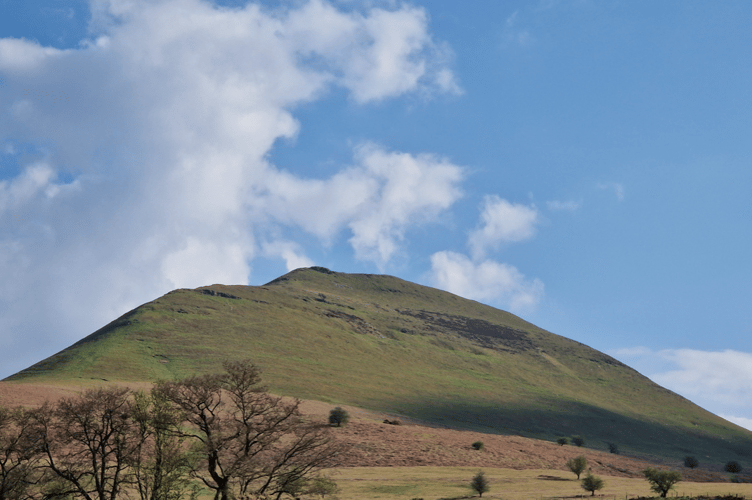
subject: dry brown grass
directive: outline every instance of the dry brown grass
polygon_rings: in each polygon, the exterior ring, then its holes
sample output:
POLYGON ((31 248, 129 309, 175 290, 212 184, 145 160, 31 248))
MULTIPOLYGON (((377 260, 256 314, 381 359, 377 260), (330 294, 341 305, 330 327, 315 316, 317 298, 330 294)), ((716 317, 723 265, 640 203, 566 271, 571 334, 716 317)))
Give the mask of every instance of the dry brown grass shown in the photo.
MULTIPOLYGON (((425 426, 398 416, 344 406, 351 416, 350 423, 334 430, 339 439, 351 445, 351 451, 340 465, 350 467, 410 467, 421 466, 444 467, 483 467, 521 470, 536 469, 557 470, 574 477, 566 466, 566 460, 582 454, 587 458, 589 467, 594 474, 628 478, 643 478, 642 470, 656 463, 596 450, 571 446, 560 446, 555 443, 516 436, 495 435, 425 426), (403 425, 384 425, 383 419, 400 419, 403 425), (474 450, 471 445, 476 441, 484 442, 483 450, 474 450)), ((702 482, 726 481, 724 474, 703 470, 692 470, 682 467, 679 460, 674 464, 659 464, 663 467, 679 469, 687 480, 702 482)), ((325 419, 332 405, 307 400, 302 406, 303 411, 316 418, 325 419)))

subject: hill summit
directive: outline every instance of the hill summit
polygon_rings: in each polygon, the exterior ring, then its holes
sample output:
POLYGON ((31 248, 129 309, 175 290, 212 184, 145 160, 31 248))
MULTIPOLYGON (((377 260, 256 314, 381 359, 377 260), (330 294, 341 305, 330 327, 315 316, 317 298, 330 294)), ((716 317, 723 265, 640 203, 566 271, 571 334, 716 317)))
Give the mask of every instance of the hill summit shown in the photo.
POLYGON ((338 273, 319 267, 295 270, 263 286, 213 286, 176 290, 133 310, 66 349, 8 378, 18 382, 152 381, 220 370, 225 359, 249 358, 262 368, 265 383, 278 394, 391 412, 441 426, 551 440, 564 436, 582 435, 586 446, 603 449, 614 443, 625 454, 680 463, 687 454, 697 456, 701 461, 722 464, 729 460, 745 461, 752 453, 752 433, 711 414, 678 395, 663 388, 614 358, 577 342, 548 332, 514 315, 461 297, 389 276, 338 273))

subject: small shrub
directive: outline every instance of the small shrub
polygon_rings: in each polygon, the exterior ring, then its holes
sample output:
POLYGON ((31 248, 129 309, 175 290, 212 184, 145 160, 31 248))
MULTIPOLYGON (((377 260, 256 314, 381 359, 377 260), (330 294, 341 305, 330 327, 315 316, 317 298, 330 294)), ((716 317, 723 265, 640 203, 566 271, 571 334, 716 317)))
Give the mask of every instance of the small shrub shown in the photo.
POLYGON ((578 436, 574 436, 571 438, 571 442, 578 447, 584 446, 585 442, 584 438, 581 437, 583 436, 576 435, 578 436))
POLYGON ((604 488, 604 481, 600 477, 592 475, 590 472, 582 480, 581 485, 584 490, 591 492, 591 496, 594 496, 595 491, 604 488))
POLYGON ((471 444, 472 448, 476 450, 482 450, 484 447, 484 445, 482 441, 477 441, 471 444))
POLYGON ((583 456, 578 456, 578 457, 571 459, 566 462, 567 467, 576 475, 578 480, 579 480, 582 472, 586 469, 587 465, 587 459, 583 456))
POLYGON ((339 427, 349 421, 349 415, 347 411, 340 407, 336 407, 330 411, 329 418, 329 424, 339 427))
POLYGON ((569 443, 569 438, 567 437, 562 437, 558 439, 557 438, 557 443, 561 446, 568 445, 569 443))
POLYGON ((679 472, 671 471, 662 471, 649 467, 642 472, 651 485, 651 488, 654 492, 659 493, 661 497, 665 498, 669 490, 672 489, 675 483, 681 480, 681 475, 679 472))
POLYGON ((396 420, 392 420, 386 419, 382 422, 385 424, 394 425, 401 425, 401 421, 394 419, 396 420))
POLYGON ((321 476, 316 476, 309 481, 308 486, 305 490, 305 493, 319 496, 323 499, 327 495, 332 495, 338 492, 338 487, 335 481, 327 477, 321 476))
POLYGON ((481 498, 483 493, 489 491, 489 486, 488 481, 485 477, 482 471, 474 476, 470 484, 471 488, 477 492, 481 498))
POLYGON ((730 461, 725 464, 724 470, 727 472, 735 474, 739 473, 743 470, 741 466, 738 462, 734 461, 730 461))
POLYGON ((693 456, 686 456, 684 460, 684 466, 688 468, 692 469, 698 466, 699 464, 698 460, 693 456))
POLYGON ((619 449, 617 444, 613 443, 608 443, 609 452, 613 454, 619 454, 619 449))

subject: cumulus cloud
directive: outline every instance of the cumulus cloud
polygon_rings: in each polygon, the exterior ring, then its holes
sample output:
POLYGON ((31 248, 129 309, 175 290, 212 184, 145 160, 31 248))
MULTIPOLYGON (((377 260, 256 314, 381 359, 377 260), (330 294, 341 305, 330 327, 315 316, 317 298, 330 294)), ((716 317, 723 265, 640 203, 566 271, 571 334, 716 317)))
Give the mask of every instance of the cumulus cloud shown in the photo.
POLYGON ((480 220, 478 226, 468 234, 467 244, 470 256, 445 250, 431 255, 431 269, 426 279, 433 285, 464 297, 503 307, 517 313, 533 311, 544 295, 544 285, 539 279, 527 279, 515 266, 487 258, 487 253, 503 245, 520 242, 532 238, 535 233, 539 218, 536 207, 512 203, 495 195, 484 196, 480 209, 480 220))
MULTIPOLYGON (((58 349, 141 302, 173 288, 219 282, 248 283, 254 257, 262 255, 284 259, 289 267, 311 263, 301 248, 273 238, 278 226, 294 226, 327 242, 346 230, 356 256, 383 264, 396 254, 408 227, 434 219, 458 198, 461 169, 438 157, 397 152, 366 144, 354 150, 354 164, 323 180, 277 169, 268 156, 274 142, 296 136, 301 125, 294 116, 295 106, 323 97, 334 87, 344 88, 355 103, 364 104, 408 93, 458 92, 445 48, 432 40, 424 10, 413 7, 343 11, 324 1, 313 0, 275 11, 251 3, 241 8, 220 8, 205 0, 92 0, 92 37, 75 49, 57 50, 26 40, 0 38, 0 139, 8 155, 19 145, 36 144, 33 160, 17 156, 20 174, 0 182, 0 211, 23 214, 23 224, 11 224, 8 217, 0 218, 0 326, 25 337, 23 344, 34 350, 41 343, 58 349), (60 339, 51 343, 43 342, 50 334, 60 339)), ((5 344, 18 360, 24 355, 17 336, 5 344)))
POLYGON ((326 241, 346 227, 352 235, 349 240, 358 258, 370 260, 382 265, 394 256, 408 226, 433 221, 459 198, 461 192, 458 186, 463 177, 463 169, 442 158, 427 154, 414 155, 406 153, 389 151, 370 142, 356 147, 355 164, 327 179, 308 179, 285 172, 272 172, 266 184, 268 190, 252 201, 258 212, 265 211, 273 213, 276 219, 299 227, 326 241))
MULTIPOLYGON (((657 351, 642 347, 614 350, 611 354, 626 362, 640 371, 657 383, 688 398, 701 406, 719 408, 727 415, 738 415, 743 412, 752 415, 752 395, 749 390, 752 385, 752 353, 729 350, 712 352, 689 349, 670 349, 657 351)), ((749 425, 748 417, 736 416, 728 419, 745 427, 749 425)))
POLYGON ((501 244, 519 242, 531 238, 535 233, 535 228, 538 221, 538 213, 535 207, 518 204, 514 204, 495 195, 485 196, 481 212, 481 226, 470 234, 468 243, 475 258, 481 258, 488 249, 496 249, 501 244))
POLYGON ((485 302, 501 303, 510 310, 517 313, 528 311, 534 308, 542 298, 544 291, 544 285, 539 279, 529 280, 513 266, 489 260, 476 262, 461 254, 446 251, 436 253, 431 257, 432 271, 432 280, 435 285, 463 297, 485 302))

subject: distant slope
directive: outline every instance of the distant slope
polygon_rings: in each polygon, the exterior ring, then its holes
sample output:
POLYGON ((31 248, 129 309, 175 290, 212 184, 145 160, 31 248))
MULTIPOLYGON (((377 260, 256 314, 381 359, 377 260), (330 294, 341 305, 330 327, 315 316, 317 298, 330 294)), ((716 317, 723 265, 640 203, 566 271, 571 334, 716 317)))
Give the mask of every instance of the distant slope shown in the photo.
POLYGON ((444 292, 388 276, 335 273, 322 268, 298 269, 261 287, 215 285, 194 290, 177 290, 139 307, 59 353, 7 379, 17 381, 68 381, 78 383, 88 380, 147 381, 218 370, 225 358, 251 358, 263 368, 265 381, 276 393, 395 412, 447 426, 549 439, 580 434, 589 446, 604 449, 609 441, 617 444, 623 453, 679 461, 691 453, 703 462, 723 463, 732 459, 752 466, 752 434, 700 408, 685 399, 657 385, 624 364, 583 344, 549 333, 509 313, 444 292))

